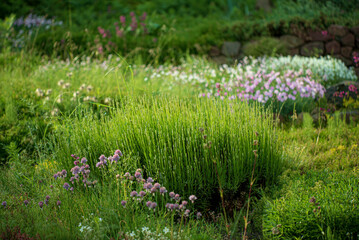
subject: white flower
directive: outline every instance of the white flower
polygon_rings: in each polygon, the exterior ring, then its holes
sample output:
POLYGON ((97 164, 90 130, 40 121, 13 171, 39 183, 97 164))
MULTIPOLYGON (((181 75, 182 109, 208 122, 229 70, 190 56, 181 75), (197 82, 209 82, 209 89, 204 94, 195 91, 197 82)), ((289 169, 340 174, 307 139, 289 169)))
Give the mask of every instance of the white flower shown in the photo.
POLYGON ((169 231, 169 230, 166 226, 163 230, 163 231, 166 235, 169 231))

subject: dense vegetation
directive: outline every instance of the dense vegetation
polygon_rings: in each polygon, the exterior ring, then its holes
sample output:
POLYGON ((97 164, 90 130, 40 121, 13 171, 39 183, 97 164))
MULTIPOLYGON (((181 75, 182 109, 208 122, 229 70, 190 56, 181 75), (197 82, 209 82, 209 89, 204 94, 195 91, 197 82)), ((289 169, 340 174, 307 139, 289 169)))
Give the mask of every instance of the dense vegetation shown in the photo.
POLYGON ((359 169, 358 80, 353 68, 349 68, 341 61, 330 56, 320 57, 280 56, 287 51, 270 37, 290 31, 292 23, 320 29, 334 23, 352 27, 358 24, 358 10, 352 7, 359 1, 273 1, 271 12, 256 9, 256 1, 133 1, 126 3, 115 1, 17 1, 0 2, 1 31, 0 74, 0 233, 1 239, 358 239, 359 169), (245 49, 246 56, 230 65, 217 65, 205 56, 212 45, 219 45, 225 40, 247 41, 255 36, 261 39, 245 49))

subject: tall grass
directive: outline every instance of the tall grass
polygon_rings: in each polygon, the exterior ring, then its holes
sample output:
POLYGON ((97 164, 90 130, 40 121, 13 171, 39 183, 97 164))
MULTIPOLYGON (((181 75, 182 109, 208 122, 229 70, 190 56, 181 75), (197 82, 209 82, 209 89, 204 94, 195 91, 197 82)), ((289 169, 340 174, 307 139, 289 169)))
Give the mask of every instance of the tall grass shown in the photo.
POLYGON ((255 173, 256 183, 269 184, 274 182, 281 171, 283 163, 281 155, 270 115, 259 106, 250 106, 245 103, 204 100, 187 101, 175 98, 159 97, 144 97, 123 99, 120 104, 108 117, 96 116, 90 112, 79 114, 75 120, 71 119, 56 130, 50 140, 50 148, 56 160, 65 167, 70 167, 72 162, 68 156, 75 154, 87 157, 93 167, 97 161, 97 157, 103 153, 109 155, 116 149, 121 149, 125 155, 133 157, 133 161, 122 162, 123 171, 140 167, 144 169, 146 175, 155 176, 168 188, 183 194, 195 194, 208 200, 218 194, 218 178, 226 195, 234 195, 249 178, 254 160, 254 138, 259 140, 258 152, 259 156, 255 173), (215 172, 214 163, 217 163, 219 178, 215 172), (255 137, 256 132, 260 135, 255 137))

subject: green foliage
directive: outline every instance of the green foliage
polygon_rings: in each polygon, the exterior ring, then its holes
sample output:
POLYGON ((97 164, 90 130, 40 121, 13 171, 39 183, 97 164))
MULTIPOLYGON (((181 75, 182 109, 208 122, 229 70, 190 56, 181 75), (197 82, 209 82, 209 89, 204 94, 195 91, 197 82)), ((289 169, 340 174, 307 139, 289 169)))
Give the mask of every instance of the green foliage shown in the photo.
POLYGON ((254 156, 253 151, 256 147, 252 144, 255 139, 259 140, 258 159, 255 174, 256 181, 266 185, 274 182, 281 171, 283 164, 271 120, 261 107, 252 107, 240 102, 231 104, 227 101, 221 102, 208 100, 196 101, 181 100, 170 98, 154 98, 148 97, 143 99, 130 99, 125 101, 113 112, 109 118, 97 118, 90 112, 79 119, 58 128, 52 139, 52 151, 63 166, 69 166, 68 156, 75 153, 86 156, 92 164, 96 163, 98 155, 107 154, 117 148, 123 150, 124 154, 130 152, 140 158, 140 163, 146 174, 159 176, 159 180, 169 189, 173 189, 181 194, 195 194, 206 199, 203 203, 208 204, 210 199, 218 194, 217 188, 218 184, 215 167, 216 162, 222 187, 227 195, 232 195, 241 190, 242 184, 248 181, 249 175, 253 166, 254 156), (255 132, 259 135, 256 139, 255 132))
POLYGON ((310 239, 329 239, 333 237, 336 239, 355 239, 359 233, 357 227, 359 223, 358 211, 359 197, 359 187, 357 181, 358 177, 357 173, 338 173, 326 171, 316 172, 311 171, 302 175, 296 174, 289 179, 285 177, 282 179, 285 184, 282 190, 282 197, 267 202, 263 220, 263 233, 266 238, 275 239, 295 239, 299 238, 310 239))
POLYGON ((247 56, 251 56, 256 57, 265 56, 286 55, 288 54, 288 51, 285 45, 279 40, 274 38, 268 37, 262 37, 255 41, 247 43, 244 47, 244 54, 247 56))

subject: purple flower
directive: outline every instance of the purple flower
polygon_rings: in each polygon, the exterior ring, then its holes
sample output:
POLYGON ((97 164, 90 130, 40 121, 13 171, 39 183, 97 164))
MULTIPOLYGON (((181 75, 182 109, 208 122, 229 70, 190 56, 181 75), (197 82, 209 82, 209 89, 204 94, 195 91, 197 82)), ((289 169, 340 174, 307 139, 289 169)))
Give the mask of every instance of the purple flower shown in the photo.
POLYGON ((41 200, 38 204, 41 209, 42 209, 44 204, 41 200))
POLYGON ((158 190, 154 187, 152 187, 150 190, 151 193, 154 193, 158 190))
POLYGON ((156 202, 152 202, 149 208, 154 209, 157 207, 157 203, 156 202))
POLYGON ((76 159, 74 162, 74 165, 78 165, 79 163, 78 159, 77 161, 76 159))
POLYGON ((124 174, 124 177, 128 179, 131 175, 129 174, 131 173, 127 172, 124 174))
POLYGON ((135 16, 135 14, 132 10, 132 12, 130 12, 130 16, 133 17, 135 16))
POLYGON ((122 199, 121 204, 124 208, 125 207, 127 203, 127 201, 123 200, 122 199))
POLYGON ((96 165, 97 168, 100 168, 103 164, 103 162, 98 162, 96 165))
POLYGON ((141 178, 141 173, 137 171, 136 171, 134 176, 137 178, 141 178))
POLYGON ((153 181, 153 180, 150 176, 147 180, 148 183, 152 183, 153 181))
POLYGON ((193 204, 196 199, 197 201, 197 197, 195 195, 191 195, 189 198, 189 199, 193 204))
POLYGON ((53 185, 50 185, 50 188, 53 189, 53 185))
POLYGON ((159 189, 160 189, 160 184, 159 183, 155 183, 154 186, 154 188, 159 189))
POLYGON ((186 201, 182 201, 182 205, 185 206, 189 203, 186 201))
POLYGON ((80 170, 80 167, 78 166, 76 166, 72 168, 71 171, 73 175, 79 174, 80 170))
POLYGON ((68 183, 64 183, 63 188, 67 190, 71 187, 70 186, 68 183))
POLYGON ((190 213, 190 210, 188 209, 186 210, 185 211, 184 216, 188 217, 190 213))
POLYGON ((62 201, 57 201, 57 206, 59 206, 60 208, 61 202, 62 201))
POLYGON ((170 192, 169 195, 172 199, 173 198, 175 197, 175 193, 174 192, 170 192))
POLYGON ((167 192, 166 188, 165 187, 161 187, 160 189, 160 193, 163 194, 167 192))
POLYGON ((120 156, 120 157, 123 156, 122 152, 120 150, 116 150, 114 154, 116 155, 116 154, 120 156))
POLYGON ((174 198, 177 202, 178 201, 181 199, 179 194, 176 194, 174 198))
POLYGON ((150 208, 150 207, 152 203, 151 201, 147 201, 146 206, 150 208))
POLYGON ((50 196, 48 195, 44 198, 47 200, 51 199, 50 198, 50 196))
POLYGON ((202 215, 201 212, 197 212, 196 217, 197 215, 197 219, 201 218, 202 215))
POLYGON ((99 160, 103 162, 105 159, 106 161, 106 157, 103 155, 102 154, 99 158, 99 160))
POLYGON ((132 191, 130 194, 131 197, 135 197, 139 195, 138 194, 136 191, 132 191))
POLYGON ((81 160, 81 163, 84 164, 88 161, 87 160, 84 156, 81 160))
POLYGON ((55 180, 59 177, 58 174, 54 174, 53 176, 55 179, 55 180))
POLYGON ((5 208, 7 206, 7 202, 5 200, 3 203, 2 201, 2 206, 5 208))
POLYGON ((72 191, 73 193, 74 188, 72 187, 71 186, 70 191, 72 191))
POLYGON ((147 14, 145 11, 140 18, 141 21, 145 21, 147 16, 147 14))
POLYGON ((112 158, 112 160, 116 162, 117 163, 119 159, 120 158, 118 154, 115 154, 112 158))
POLYGON ((146 192, 142 191, 140 191, 139 194, 140 197, 144 197, 146 194, 146 192))
POLYGON ((64 177, 68 176, 67 175, 67 171, 65 169, 61 171, 61 175, 64 177))
POLYGON ((25 206, 27 206, 29 202, 28 200, 25 200, 24 203, 25 206))

